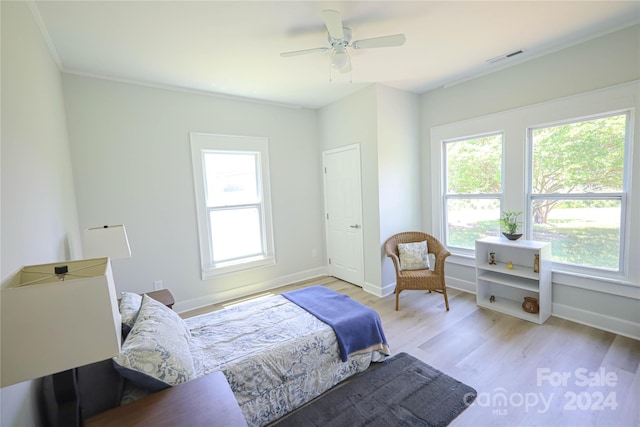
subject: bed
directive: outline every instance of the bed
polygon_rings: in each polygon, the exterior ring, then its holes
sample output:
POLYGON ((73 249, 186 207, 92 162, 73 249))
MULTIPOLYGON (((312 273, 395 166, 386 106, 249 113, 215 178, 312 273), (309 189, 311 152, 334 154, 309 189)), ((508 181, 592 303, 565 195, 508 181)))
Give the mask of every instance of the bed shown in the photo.
POLYGON ((371 309, 327 288, 315 286, 290 293, 259 298, 217 311, 183 320, 174 312, 145 295, 137 308, 135 301, 127 308, 129 295, 123 294, 121 309, 124 325, 129 323, 130 331, 123 344, 121 354, 114 358, 115 369, 126 379, 127 384, 123 399, 124 404, 147 393, 222 370, 233 391, 249 426, 265 425, 296 409, 345 379, 368 368, 370 363, 382 361, 390 354, 378 315, 371 309), (356 312, 365 313, 366 320, 356 318, 356 312), (337 315, 337 321, 330 325, 337 315))

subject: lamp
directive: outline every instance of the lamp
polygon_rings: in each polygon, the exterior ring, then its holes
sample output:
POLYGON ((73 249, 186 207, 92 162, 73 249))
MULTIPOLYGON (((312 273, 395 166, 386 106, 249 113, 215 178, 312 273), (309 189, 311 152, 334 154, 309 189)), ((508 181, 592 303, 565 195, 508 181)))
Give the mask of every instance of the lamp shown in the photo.
POLYGON ((105 225, 100 227, 95 227, 85 230, 84 237, 83 253, 86 258, 104 257, 108 257, 112 259, 131 258, 131 252, 127 236, 125 225, 105 225))
POLYGON ((81 421, 75 388, 76 367, 111 358, 119 353, 121 337, 121 321, 110 262, 108 258, 99 258, 22 267, 0 285, 1 321, 1 341, 0 378, 2 387, 52 374, 59 415, 68 414, 76 421, 70 424, 78 425, 81 421))

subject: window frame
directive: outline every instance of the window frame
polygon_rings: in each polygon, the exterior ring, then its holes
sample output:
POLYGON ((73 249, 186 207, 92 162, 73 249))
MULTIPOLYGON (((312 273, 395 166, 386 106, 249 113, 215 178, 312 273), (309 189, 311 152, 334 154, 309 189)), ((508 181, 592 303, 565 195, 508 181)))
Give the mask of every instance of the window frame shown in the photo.
POLYGON ((552 267, 555 271, 597 275, 608 274, 620 275, 626 273, 626 257, 628 252, 626 239, 627 233, 627 201, 631 176, 630 165, 630 156, 632 135, 633 108, 608 111, 578 117, 568 118, 558 121, 526 127, 526 157, 525 161, 526 189, 525 234, 529 240, 533 235, 533 223, 531 219, 533 215, 533 204, 535 200, 612 200, 620 202, 620 227, 619 231, 620 239, 618 247, 618 266, 616 270, 601 267, 589 266, 553 260, 552 267), (534 170, 533 141, 533 132, 536 130, 599 119, 620 115, 626 115, 625 136, 623 150, 624 157, 622 190, 619 192, 593 193, 533 193, 533 174, 534 170))
MULTIPOLYGON (((430 171, 426 172, 423 179, 430 192, 428 196, 432 206, 423 215, 426 230, 431 230, 434 236, 441 239, 443 231, 442 205, 443 201, 442 168, 442 141, 470 135, 487 133, 501 128, 505 135, 504 147, 505 177, 504 197, 502 209, 520 212, 528 216, 527 210, 529 194, 526 179, 527 157, 527 128, 545 124, 557 123, 581 117, 596 116, 605 112, 630 111, 627 134, 627 154, 625 158, 625 176, 629 186, 626 190, 628 198, 621 216, 624 225, 622 253, 621 258, 623 266, 620 272, 609 270, 590 270, 585 267, 566 268, 562 265, 553 264, 554 282, 586 289, 605 289, 613 294, 628 295, 628 286, 637 284, 640 273, 640 264, 632 262, 639 252, 640 244, 633 237, 640 231, 640 222, 632 215, 640 197, 637 166, 640 129, 640 98, 637 94, 640 87, 640 80, 520 106, 514 108, 435 125, 429 128, 429 140, 428 153, 430 160, 430 171)), ((475 254, 462 253, 452 247, 448 263, 471 267, 475 265, 475 254)), ((522 228, 526 239, 530 236, 528 229, 522 228)))
POLYGON ((276 264, 275 248, 273 238, 269 162, 269 148, 268 139, 264 137, 234 136, 191 132, 190 134, 195 190, 196 207, 200 253, 200 258, 202 281, 218 276, 276 264), (205 153, 248 154, 257 155, 256 170, 256 183, 258 187, 259 199, 257 203, 212 207, 207 205, 207 189, 205 169, 205 153), (210 216, 211 212, 238 208, 245 208, 250 205, 258 207, 260 215, 262 253, 218 262, 214 262, 210 216))
POLYGON ((505 179, 505 136, 503 131, 499 130, 452 138, 441 141, 441 158, 442 160, 440 177, 442 185, 442 206, 441 238, 444 245, 449 248, 453 249, 459 254, 474 256, 475 250, 452 245, 449 241, 449 229, 448 225, 449 221, 448 208, 450 200, 469 200, 474 199, 493 200, 497 200, 499 205, 499 210, 502 211, 504 195, 505 179), (453 143, 488 137, 493 136, 501 136, 501 193, 449 193, 447 176, 448 174, 448 163, 446 146, 453 143))

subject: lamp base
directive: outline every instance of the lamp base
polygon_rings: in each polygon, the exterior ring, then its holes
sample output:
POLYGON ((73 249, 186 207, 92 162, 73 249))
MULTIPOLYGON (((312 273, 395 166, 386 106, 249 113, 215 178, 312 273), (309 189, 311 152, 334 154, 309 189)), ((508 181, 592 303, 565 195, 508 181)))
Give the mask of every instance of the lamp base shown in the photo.
POLYGON ((72 369, 45 377, 43 383, 43 391, 45 408, 48 422, 51 427, 80 427, 82 424, 82 420, 78 395, 77 380, 77 369, 72 369))
POLYGON ((44 377, 42 384, 42 400, 46 421, 50 426, 78 426, 83 424, 83 420, 97 414, 118 406, 121 400, 124 386, 123 378, 113 367, 113 363, 111 359, 106 360, 86 365, 58 374, 44 377), (73 392, 65 391, 55 393, 66 383, 66 389, 73 388, 74 379, 77 406, 73 403, 73 392))

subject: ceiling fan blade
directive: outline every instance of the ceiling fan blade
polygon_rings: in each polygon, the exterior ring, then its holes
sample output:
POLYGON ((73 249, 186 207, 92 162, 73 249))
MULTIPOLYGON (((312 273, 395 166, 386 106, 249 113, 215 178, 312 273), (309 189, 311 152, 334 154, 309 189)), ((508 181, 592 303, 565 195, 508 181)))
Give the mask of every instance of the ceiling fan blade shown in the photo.
POLYGON ((340 12, 333 10, 323 10, 322 12, 326 27, 331 37, 335 39, 344 39, 344 35, 343 26, 342 20, 340 12))
POLYGON ((281 58, 282 57, 288 57, 301 55, 315 53, 319 52, 323 52, 328 50, 331 48, 325 47, 320 47, 318 48, 307 49, 280 53, 281 58))
POLYGON ((404 44, 406 40, 405 34, 397 34, 395 35, 385 36, 366 39, 354 41, 351 46, 355 49, 366 49, 370 48, 391 47, 400 46, 404 44))

